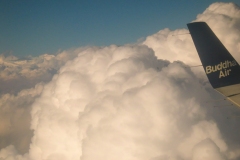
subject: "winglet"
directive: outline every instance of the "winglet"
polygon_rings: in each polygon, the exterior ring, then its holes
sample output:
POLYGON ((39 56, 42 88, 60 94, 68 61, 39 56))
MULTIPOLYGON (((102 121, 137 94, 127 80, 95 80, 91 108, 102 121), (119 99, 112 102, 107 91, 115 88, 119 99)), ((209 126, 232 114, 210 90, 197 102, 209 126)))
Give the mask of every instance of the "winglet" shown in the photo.
POLYGON ((193 22, 195 23, 191 23, 187 24, 194 43, 202 63, 207 76, 214 89, 227 86, 231 85, 240 84, 240 68, 238 63, 237 62, 228 51, 217 37, 210 28, 205 22, 193 22))
POLYGON ((217 37, 205 22, 196 22, 187 24, 194 43, 207 76, 210 82, 214 89, 223 94, 229 100, 235 104, 240 107, 240 67, 236 60, 232 56, 217 37))

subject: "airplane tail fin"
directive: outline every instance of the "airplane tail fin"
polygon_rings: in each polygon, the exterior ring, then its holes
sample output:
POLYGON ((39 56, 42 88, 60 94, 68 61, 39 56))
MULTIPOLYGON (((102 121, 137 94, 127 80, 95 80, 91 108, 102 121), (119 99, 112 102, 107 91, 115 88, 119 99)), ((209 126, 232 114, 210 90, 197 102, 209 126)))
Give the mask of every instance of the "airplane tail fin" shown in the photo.
POLYGON ((210 28, 205 22, 193 22, 195 23, 191 23, 187 24, 194 43, 195 45, 203 66, 208 78, 213 88, 217 88, 236 84, 240 83, 240 68, 238 63, 237 62, 228 51, 217 37, 210 28))
POLYGON ((212 87, 227 97, 231 101, 238 105, 240 108, 240 67, 236 60, 232 56, 210 28, 205 22, 196 22, 187 24, 194 43, 198 53, 203 66, 210 83, 211 83, 212 87))

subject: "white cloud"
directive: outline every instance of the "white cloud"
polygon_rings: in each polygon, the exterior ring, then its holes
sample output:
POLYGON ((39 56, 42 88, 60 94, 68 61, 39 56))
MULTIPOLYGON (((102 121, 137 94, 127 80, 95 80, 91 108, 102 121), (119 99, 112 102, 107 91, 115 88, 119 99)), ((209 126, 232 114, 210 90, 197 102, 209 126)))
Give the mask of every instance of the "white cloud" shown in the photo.
MULTIPOLYGON (((29 151, 22 156, 23 151, 17 151, 22 148, 26 149, 29 143, 13 141, 0 151, 0 159, 32 159, 37 160, 50 159, 77 159, 86 160, 99 159, 110 160, 114 159, 139 160, 144 159, 156 160, 167 159, 171 160, 190 159, 198 160, 203 159, 237 159, 240 155, 239 136, 240 132, 238 129, 239 121, 231 117, 232 113, 240 114, 240 110, 235 107, 212 107, 220 104, 212 100, 221 96, 212 89, 207 82, 201 70, 192 70, 184 64, 199 64, 197 54, 189 35, 177 36, 171 34, 188 33, 185 29, 173 31, 164 29, 146 39, 143 45, 139 44, 133 45, 98 47, 89 47, 65 52, 55 56, 44 55, 32 60, 38 67, 34 72, 30 70, 31 62, 24 63, 16 60, 10 64, 21 64, 20 75, 26 75, 28 81, 32 76, 39 80, 41 76, 46 74, 49 67, 58 70, 49 83, 45 84, 38 84, 35 88, 23 90, 16 95, 2 94, 0 107, 3 118, 0 128, 0 135, 9 139, 16 138, 21 131, 16 128, 14 132, 8 127, 25 126, 22 133, 31 133, 26 122, 30 119, 29 112, 31 108, 31 128, 33 132, 29 151), (16 121, 20 116, 25 121, 16 121), (23 143, 25 147, 18 146, 23 143), (183 62, 173 62, 179 60, 183 62), (7 136, 11 133, 12 137, 7 136), (225 118, 230 115, 229 119, 225 118), (72 57, 64 57, 68 55, 72 57)), ((231 4, 215 3, 208 8, 204 13, 198 16, 197 21, 205 18, 207 22, 211 24, 211 19, 218 19, 219 25, 213 23, 218 30, 219 37, 224 41, 227 32, 238 33, 236 26, 239 22, 239 17, 234 13, 240 10, 231 4), (222 23, 228 22, 230 16, 234 25, 220 25, 222 23), (224 8, 232 11, 224 13, 224 8), (224 14, 226 16, 218 16, 224 14)), ((240 39, 232 36, 227 42, 228 49, 233 51, 234 56, 239 54, 238 47, 232 47, 239 44, 240 39)), ((17 67, 12 67, 12 72, 4 71, 18 78, 17 67)))
MULTIPOLYGON (((240 11, 239 7, 232 3, 222 3, 218 2, 211 5, 201 14, 198 15, 196 21, 203 21, 207 23, 236 59, 240 63, 240 58, 239 54, 240 50, 240 29, 239 31, 240 23, 239 19, 240 17, 240 11)), ((166 59, 172 62, 178 60, 190 65, 196 65, 201 64, 194 46, 190 35, 185 33, 190 33, 185 29, 180 29, 172 31, 168 29, 164 29, 155 34, 148 36, 143 43, 154 50, 156 55, 160 59, 166 59)))
POLYGON ((45 54, 38 57, 30 57, 26 59, 18 59, 17 57, 10 55, 0 55, 0 94, 6 93, 10 93, 15 94, 22 90, 23 89, 34 87, 37 83, 42 82, 46 82, 50 81, 53 75, 56 74, 60 67, 64 65, 67 61, 72 59, 75 58, 80 51, 85 49, 84 47, 82 48, 74 49, 66 50, 68 51, 63 51, 55 55, 51 55, 45 54))
POLYGON ((193 160, 203 160, 201 159, 208 160, 216 159, 219 160, 224 160, 227 158, 223 156, 225 155, 222 155, 218 146, 210 139, 206 139, 202 141, 199 144, 194 147, 193 152, 193 160))
MULTIPOLYGON (((134 45, 127 45, 121 47, 113 46, 102 48, 97 48, 86 50, 71 62, 62 67, 58 75, 54 77, 50 83, 46 85, 41 97, 34 103, 32 113, 33 119, 32 124, 35 134, 32 140, 30 152, 30 158, 35 159, 41 157, 44 159, 55 159, 61 157, 64 159, 76 159, 81 156, 84 159, 129 159, 147 159, 159 156, 170 156, 178 151, 178 144, 187 137, 185 132, 191 133, 191 127, 204 120, 205 116, 204 110, 200 108, 200 99, 208 99, 207 93, 205 89, 201 89, 201 85, 192 72, 181 64, 177 63, 170 64, 166 61, 158 60, 150 49, 144 46, 134 45), (200 95, 206 95, 197 100, 200 95), (101 67, 97 67, 99 63, 101 67), (168 150, 169 153, 164 153, 168 150)), ((221 137, 214 137, 217 142, 219 141, 223 143, 221 137)), ((202 140, 202 138, 193 143, 193 146, 202 140)), ((207 125, 213 122, 206 122, 207 125)), ((210 133, 215 134, 210 129, 210 133)), ((204 137, 210 137, 208 134, 204 137)))

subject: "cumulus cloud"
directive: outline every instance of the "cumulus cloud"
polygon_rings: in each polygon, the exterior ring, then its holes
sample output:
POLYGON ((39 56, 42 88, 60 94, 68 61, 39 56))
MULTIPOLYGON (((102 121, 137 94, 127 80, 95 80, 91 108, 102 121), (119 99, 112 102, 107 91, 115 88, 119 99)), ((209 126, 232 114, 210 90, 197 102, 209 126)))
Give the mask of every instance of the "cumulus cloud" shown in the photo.
POLYGON ((24 153, 28 151, 32 135, 32 132, 29 127, 31 121, 31 117, 30 113, 31 109, 30 105, 34 102, 35 98, 39 96, 42 91, 43 87, 43 84, 39 83, 35 87, 31 89, 27 89, 23 90, 16 95, 9 94, 5 94, 1 96, 0 101, 0 136, 1 140, 0 141, 0 145, 1 147, 5 147, 9 145, 10 144, 14 145, 18 150, 20 153, 24 153))
MULTIPOLYGON (((239 137, 240 131, 238 130, 239 120, 233 117, 231 113, 240 114, 239 109, 234 106, 228 107, 220 107, 220 103, 214 100, 222 97, 213 90, 207 81, 201 69, 193 70, 187 65, 195 65, 200 63, 190 35, 172 36, 172 35, 189 32, 184 29, 172 31, 165 29, 155 34, 150 36, 141 44, 101 47, 88 47, 77 50, 68 51, 72 57, 61 57, 59 61, 55 59, 62 54, 51 57, 45 55, 34 74, 26 74, 38 77, 39 73, 48 73, 43 68, 56 68, 52 80, 46 84, 41 83, 30 89, 25 89, 15 95, 9 94, 3 94, 1 100, 2 104, 0 108, 3 112, 3 118, 0 130, 0 136, 8 140, 2 147, 0 154, 0 159, 23 159, 46 160, 57 159, 61 160, 72 159, 91 160, 96 159, 113 160, 123 159, 130 160, 159 160, 166 159, 173 160, 192 159, 196 160, 207 159, 237 159, 240 155, 239 137), (17 134, 21 133, 20 129, 11 130, 11 126, 25 126, 20 143, 15 140, 17 134), (29 138, 31 138, 29 150, 19 151, 19 145, 24 144, 26 150, 29 144, 29 138), (33 133, 27 128, 31 115, 31 128, 33 133), (25 121, 17 121, 17 117, 24 117, 25 121), (9 133, 17 133, 11 137, 9 137, 9 133), (24 137, 29 137, 25 142, 24 137)), ((214 3, 197 17, 196 21, 207 21, 219 37, 238 60, 240 39, 236 36, 231 36, 226 39, 228 31, 235 34, 239 33, 240 9, 231 3, 214 3), (232 23, 228 24, 230 18, 232 23), (215 18, 215 23, 211 22, 215 18)), ((26 73, 32 73, 29 68, 30 62, 22 69, 26 68, 26 73)), ((14 67, 13 75, 17 73, 14 67)))
POLYGON ((220 160, 224 160, 225 158, 221 153, 219 148, 213 141, 209 139, 206 139, 204 140, 194 147, 193 152, 193 160, 203 160, 201 159, 210 160, 215 159, 220 160))
POLYGON ((30 129, 31 117, 30 113, 31 109, 31 106, 34 101, 41 93, 44 83, 50 81, 55 73, 56 74, 60 67, 70 60, 77 56, 80 51, 84 49, 84 47, 82 48, 65 50, 55 55, 51 55, 45 54, 38 57, 29 57, 26 59, 20 59, 12 55, 2 54, 0 57, 0 100, 0 148, 3 148, 11 144, 15 146, 19 153, 24 153, 28 151, 30 142, 31 142, 32 132, 30 129))
POLYGON ((84 46, 83 48, 73 49, 63 51, 55 55, 44 54, 37 57, 29 57, 24 59, 20 59, 12 55, 9 55, 5 54, 0 55, 0 95, 5 93, 9 93, 16 94, 23 89, 30 88, 34 87, 37 83, 50 81, 53 75, 56 74, 60 67, 66 63, 67 61, 72 59, 77 56, 77 55, 80 51, 84 49, 84 46))
MULTIPOLYGON (((240 58, 239 54, 240 50, 240 20, 239 22, 240 15, 240 11, 239 6, 232 3, 222 3, 218 2, 211 5, 201 14, 200 13, 194 21, 202 21, 207 22, 210 27, 236 59, 240 63, 240 58)), ((160 59, 166 59, 172 62, 179 60, 187 64, 192 65, 201 64, 194 46, 190 35, 185 33, 189 33, 189 31, 185 29, 179 29, 172 31, 166 28, 166 29, 161 30, 157 33, 149 36, 146 39, 143 43, 154 50, 156 55, 160 59)))
POLYGON ((148 159, 165 156, 170 157, 175 156, 179 156, 176 152, 181 153, 184 158, 191 154, 191 148, 186 151, 181 151, 182 148, 193 147, 204 139, 210 137, 214 139, 225 152, 226 145, 219 135, 219 131, 215 125, 215 129, 210 128, 209 133, 203 133, 199 138, 197 129, 204 130, 207 125, 211 126, 212 122, 205 121, 205 111, 200 108, 201 100, 209 100, 207 91, 202 88, 195 75, 184 64, 174 63, 157 59, 153 51, 145 46, 133 45, 127 45, 121 47, 113 46, 102 48, 91 48, 80 53, 78 57, 61 68, 59 72, 48 85, 46 85, 41 97, 34 102, 32 113, 32 128, 34 132, 29 154, 30 159, 38 159, 39 156, 43 159, 76 159, 80 157, 84 159, 148 159), (181 141, 187 138, 189 134, 193 134, 193 141, 184 144, 181 141), (205 95, 197 99, 201 95, 205 95), (197 127, 199 125, 204 128, 197 127))

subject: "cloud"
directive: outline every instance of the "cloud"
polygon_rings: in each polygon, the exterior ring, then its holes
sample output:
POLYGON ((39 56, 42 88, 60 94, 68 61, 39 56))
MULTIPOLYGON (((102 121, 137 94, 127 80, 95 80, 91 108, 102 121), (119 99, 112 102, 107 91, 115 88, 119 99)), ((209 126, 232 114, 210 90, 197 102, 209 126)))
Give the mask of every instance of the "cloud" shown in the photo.
POLYGON ((226 159, 222 154, 221 156, 220 150, 216 144, 211 140, 210 139, 206 139, 204 140, 194 147, 193 152, 193 160, 203 160, 201 159, 210 160, 215 159, 222 160, 226 159))
POLYGON ((51 55, 45 54, 38 57, 30 57, 26 59, 19 59, 12 55, 0 55, 0 84, 1 82, 0 89, 0 132, 0 148, 3 148, 11 144, 15 146, 19 153, 26 153, 29 149, 29 145, 33 134, 30 129, 31 117, 30 113, 32 104, 35 100, 41 93, 45 82, 47 82, 51 80, 54 74, 56 74, 60 67, 70 60, 77 56, 78 52, 84 49, 85 48, 71 49, 63 51, 55 55, 51 55))
MULTIPOLYGON (((239 22, 240 15, 240 11, 239 6, 232 3, 225 3, 217 2, 219 3, 214 3, 207 8, 203 13, 198 15, 195 21, 203 21, 207 22, 207 23, 236 59, 240 63, 240 58, 239 54, 240 50, 240 20, 239 22)), ((179 29, 172 31, 166 28, 166 29, 161 30, 157 33, 149 36, 146 39, 143 43, 154 50, 156 55, 160 59, 166 59, 172 62, 178 60, 190 65, 195 65, 200 64, 200 59, 199 61, 198 55, 194 46, 190 35, 185 33, 189 33, 189 31, 185 29, 179 29)))
POLYGON ((46 82, 50 81, 53 75, 56 74, 60 67, 64 65, 67 61, 72 59, 76 57, 79 51, 84 50, 84 46, 83 48, 74 49, 70 49, 65 51, 63 51, 55 55, 44 54, 37 57, 29 57, 26 59, 19 59, 16 57, 12 55, 3 55, 5 54, 0 55, 0 83, 2 84, 0 87, 0 94, 7 93, 17 94, 17 93, 23 89, 31 88, 35 86, 37 83, 42 82, 46 82))
MULTIPOLYGON (((204 121, 203 127, 214 123, 205 121, 205 111, 200 108, 201 100, 208 100, 207 91, 201 88, 201 85, 196 77, 185 65, 177 63, 171 63, 156 58, 153 51, 145 46, 133 45, 126 45, 121 47, 113 46, 101 48, 90 48, 81 53, 71 62, 67 63, 44 89, 40 98, 33 103, 32 116, 32 128, 34 132, 29 154, 31 160, 40 157, 44 159, 76 159, 80 157, 84 159, 148 159, 159 156, 167 156, 178 155, 174 152, 182 152, 178 148, 179 144, 183 146, 182 148, 189 146, 181 142, 192 133, 195 137, 195 128, 199 128, 197 124, 204 121), (201 95, 205 95, 198 99, 195 99, 201 95)), ((214 136, 220 134, 219 131, 215 126, 215 130, 209 130, 210 134, 203 133, 204 137, 200 137, 195 142, 190 142, 193 147, 204 138, 208 138, 212 134, 215 141, 224 146, 226 145, 220 136, 214 136)))
MULTIPOLYGON (((186 35, 172 36, 174 34, 185 33, 189 32, 184 29, 172 31, 165 29, 153 35, 149 36, 143 44, 138 44, 118 46, 113 45, 105 47, 88 47, 67 51, 63 54, 52 56, 47 55, 34 59, 34 63, 38 62, 34 73, 29 70, 30 62, 22 65, 21 74, 27 75, 28 80, 32 76, 39 80, 40 75, 47 74, 46 70, 52 67, 57 71, 51 74, 52 80, 48 83, 38 83, 35 88, 25 89, 15 95, 11 94, 2 94, 0 102, 4 102, 0 107, 3 118, 0 130, 0 136, 9 141, 3 145, 0 154, 0 159, 40 159, 64 159, 74 159, 89 160, 96 159, 113 160, 124 159, 139 160, 143 159, 156 160, 167 159, 171 160, 190 159, 198 160, 203 159, 237 159, 240 155, 239 137, 240 131, 237 129, 240 121, 230 114, 240 114, 239 108, 233 107, 220 107, 220 103, 214 100, 222 97, 210 87, 202 70, 189 68, 188 64, 199 64, 197 54, 190 36, 186 35), (25 126, 21 136, 28 137, 28 141, 19 142, 15 139, 22 131, 13 126, 25 126), (29 130, 28 125, 31 116, 31 128, 33 133, 29 130), (29 144, 29 137, 31 140, 29 151, 25 151, 29 144), (24 117, 23 121, 17 121, 18 117, 24 117), (72 55, 69 57, 63 57, 59 55, 72 55), (18 147, 22 143, 26 147, 18 147), (25 150, 19 151, 20 148, 25 148, 25 150), (13 137, 8 137, 10 132, 13 137), (10 128, 15 128, 13 132, 10 128), (26 68, 26 72, 22 71, 26 68)), ((226 41, 228 49, 232 51, 235 57, 240 51, 235 45, 239 45, 240 39, 233 36, 226 40, 227 31, 234 33, 238 33, 237 25, 239 21, 238 13, 240 9, 232 4, 224 3, 214 3, 203 13, 198 16, 196 21, 205 20, 214 28, 218 29, 218 34, 222 41, 226 41), (219 25, 229 21, 230 18, 233 25, 219 25), (218 19, 213 24, 211 19, 218 19), (224 12, 225 8, 232 12, 224 12)), ((12 74, 16 77, 17 69, 13 67, 12 74)), ((21 61, 15 60, 14 64, 21 61)))
POLYGON ((24 153, 28 151, 32 135, 32 132, 29 127, 31 119, 30 110, 31 112, 31 104, 34 102, 35 98, 39 96, 42 91, 43 87, 43 84, 38 84, 34 87, 36 88, 27 89, 23 90, 16 95, 6 94, 2 95, 0 99, 0 135, 1 139, 0 144, 1 147, 5 147, 10 144, 14 145, 19 151, 20 153, 24 153))

